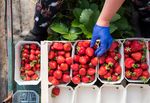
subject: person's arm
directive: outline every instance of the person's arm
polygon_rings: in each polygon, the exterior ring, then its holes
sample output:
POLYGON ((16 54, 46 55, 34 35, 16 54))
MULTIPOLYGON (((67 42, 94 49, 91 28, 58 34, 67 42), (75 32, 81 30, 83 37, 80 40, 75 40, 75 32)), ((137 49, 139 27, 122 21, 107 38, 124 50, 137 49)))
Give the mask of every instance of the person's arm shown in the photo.
POLYGON ((105 3, 102 10, 100 15, 96 24, 102 26, 109 26, 109 23, 112 18, 116 13, 121 6, 125 0, 105 0, 105 3))
POLYGON ((91 47, 93 47, 97 39, 100 39, 100 45, 99 47, 95 52, 96 55, 99 56, 103 55, 106 51, 110 48, 113 41, 113 39, 111 35, 110 34, 109 25, 110 21, 112 18, 116 13, 121 6, 125 0, 105 0, 105 3, 100 15, 95 26, 94 25, 92 36, 91 43, 91 47))

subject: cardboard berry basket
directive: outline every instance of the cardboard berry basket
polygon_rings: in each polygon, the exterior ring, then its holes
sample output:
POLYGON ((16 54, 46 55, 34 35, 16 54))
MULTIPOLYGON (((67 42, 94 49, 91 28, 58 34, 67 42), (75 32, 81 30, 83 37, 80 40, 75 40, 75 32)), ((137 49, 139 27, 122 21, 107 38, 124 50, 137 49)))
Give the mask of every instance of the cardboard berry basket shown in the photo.
MULTIPOLYGON (((100 77, 98 73, 98 80, 103 83, 106 84, 120 84, 124 78, 124 66, 123 65, 124 61, 123 48, 122 40, 121 39, 117 39, 113 41, 117 41, 120 45, 119 50, 120 55, 121 53, 121 59, 120 57, 119 63, 121 67, 121 72, 119 80, 116 81, 108 80, 101 78, 100 77)), ((99 63, 98 71, 101 65, 99 63)), ((100 59, 100 58, 99 57, 99 59, 100 59)))
MULTIPOLYGON (((95 66, 94 70, 95 68, 95 75, 94 73, 95 79, 93 81, 86 83, 82 82, 82 80, 79 81, 81 82, 77 85, 92 85, 96 82, 97 78, 97 73, 98 63, 97 66, 95 66)), ((76 49, 78 42, 85 41, 91 41, 89 40, 78 40, 74 43, 73 54, 73 59, 76 54, 76 49)), ((73 70, 71 68, 72 75, 72 79, 73 77, 73 70)), ((73 64, 75 64, 75 61, 73 61, 73 64)), ((95 55, 93 58, 96 57, 95 55)), ((80 65, 82 64, 79 64, 79 61, 78 64, 80 65)), ((89 68, 84 68, 87 69, 89 68)), ((86 63, 86 65, 87 65, 87 64, 86 63)), ((89 64, 88 63, 88 65, 89 65, 89 64)), ((79 67, 80 69, 80 66, 79 67)), ((81 78, 80 77, 80 79, 81 79, 81 78)))
POLYGON ((72 87, 70 86, 61 86, 63 85, 59 86, 61 85, 57 86, 60 90, 59 94, 56 96, 52 93, 52 88, 53 90, 54 86, 51 86, 48 90, 48 103, 73 103, 73 96, 74 92, 72 87))
MULTIPOLYGON (((125 90, 123 86, 121 85, 115 85, 109 84, 105 84, 101 86, 100 89, 98 97, 99 95, 98 99, 99 98, 98 102, 99 101, 98 103, 126 103, 124 102, 125 100, 125 91, 124 93, 125 90)), ((137 102, 133 102, 131 103, 135 103, 137 102)))
POLYGON ((88 85, 90 86, 84 85, 78 85, 75 89, 74 96, 74 100, 73 98, 74 102, 72 103, 101 103, 99 102, 98 101, 98 96, 99 88, 97 86, 93 85, 88 85))
POLYGON ((125 89, 126 91, 125 95, 126 94, 125 98, 126 97, 125 101, 126 99, 126 103, 149 103, 150 101, 150 86, 146 84, 128 84, 125 89))
POLYGON ((40 77, 41 72, 41 69, 38 75, 39 77, 37 80, 32 80, 26 81, 22 80, 22 79, 20 75, 21 61, 21 50, 23 45, 26 44, 35 44, 40 47, 40 44, 38 42, 30 41, 19 41, 15 46, 15 82, 16 80, 17 84, 22 85, 37 85, 41 80, 41 75, 40 77))
MULTIPOLYGON (((48 72, 49 67, 48 64, 49 66, 48 62, 49 64, 48 55, 49 51, 51 51, 50 47, 54 44, 52 43, 57 43, 55 42, 62 43, 71 43, 71 49, 72 49, 70 53, 72 58, 72 53, 73 47, 71 42, 67 41, 44 41, 46 46, 44 49, 45 49, 45 66, 44 71, 45 69, 44 73, 46 77, 46 81, 47 80, 49 85, 53 85, 51 84, 53 83, 49 82, 48 78, 48 74, 49 70, 48 72)), ((61 83, 58 85, 66 85, 70 83, 71 81, 67 83, 61 83)), ((71 71, 69 66, 69 73, 71 79, 71 71)), ((57 51, 56 50, 56 52, 57 52, 57 51)))
MULTIPOLYGON (((146 59, 146 62, 145 62, 148 66, 147 72, 148 71, 150 74, 150 65, 148 64, 149 62, 149 55, 148 46, 148 42, 144 39, 146 38, 128 38, 124 40, 123 45, 124 47, 125 41, 129 40, 130 41, 136 40, 143 41, 146 45, 146 52, 145 50, 146 54, 145 52, 146 59)), ((125 61, 125 53, 123 49, 124 59, 124 63, 123 63, 125 71, 125 78, 128 82, 133 83, 147 83, 149 80, 149 78, 144 81, 142 79, 141 81, 139 77, 137 80, 128 79, 126 76, 126 72, 125 61)), ((124 48, 125 50, 125 47, 124 48)), ((138 67, 137 66, 137 68, 138 68, 138 67)))

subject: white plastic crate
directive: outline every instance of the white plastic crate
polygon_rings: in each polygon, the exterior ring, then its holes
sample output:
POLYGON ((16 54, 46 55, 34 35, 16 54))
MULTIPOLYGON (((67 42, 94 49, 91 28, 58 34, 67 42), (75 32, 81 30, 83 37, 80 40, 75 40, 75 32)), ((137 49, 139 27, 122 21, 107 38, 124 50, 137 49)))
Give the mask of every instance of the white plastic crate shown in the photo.
MULTIPOLYGON (((110 81, 104 80, 99 77, 99 73, 98 75, 98 79, 101 80, 99 81, 105 84, 117 84, 121 83, 124 78, 124 71, 125 73, 124 69, 125 71, 124 66, 124 57, 123 52, 124 48, 123 50, 123 45, 120 39, 116 39, 115 41, 118 41, 120 45, 119 53, 121 54, 121 58, 119 62, 122 69, 121 76, 119 80, 117 81, 110 81)), ((99 69, 100 68, 97 69, 98 71, 99 69)), ((98 66, 100 67, 100 65, 98 66)))
MULTIPOLYGON (((147 49, 146 54, 146 58, 147 56, 146 61, 149 66, 148 70, 150 74, 150 67, 149 62, 150 64, 149 60, 149 56, 148 45, 146 40, 147 40, 149 39, 141 38, 127 38, 126 40, 141 40, 145 42, 146 44, 147 49)), ((125 78, 128 82, 133 83, 145 83, 149 81, 149 79, 145 80, 147 81, 137 80, 133 80, 126 78, 125 73, 124 76, 125 78)), ((125 71, 125 66, 123 62, 124 69, 125 71)), ((123 55, 124 53, 124 48, 123 50, 123 55)), ((123 41, 125 42, 125 40, 123 41)))
POLYGON ((98 103, 98 96, 99 88, 98 87, 93 85, 89 86, 82 85, 78 85, 75 89, 75 90, 74 94, 75 92, 74 97, 74 102, 72 103, 98 103))
POLYGON ((60 94, 58 96, 54 97, 53 98, 51 92, 52 94, 52 88, 53 90, 54 86, 51 86, 48 91, 48 95, 49 99, 48 103, 73 103, 73 91, 72 87, 68 86, 58 86, 59 89, 60 87, 60 94))
MULTIPOLYGON (((36 85, 40 82, 41 78, 40 74, 39 77, 39 78, 40 79, 36 80, 25 81, 21 79, 20 74, 21 61, 21 57, 20 57, 22 45, 27 44, 33 44, 31 43, 37 44, 40 48, 40 44, 38 42, 30 41, 19 41, 15 46, 15 82, 16 80, 17 84, 22 85, 36 85)), ((40 73, 41 75, 41 71, 40 69, 40 73)))
MULTIPOLYGON (((125 98, 124 87, 121 85, 115 85, 105 84, 100 88, 99 95, 99 103, 125 103, 124 100, 125 102, 125 98)), ((135 103, 137 102, 132 102, 135 103)))
POLYGON ((129 84, 126 88, 126 103, 150 103, 150 86, 145 84, 129 84))
MULTIPOLYGON (((93 81, 89 83, 84 83, 82 82, 78 84, 80 85, 92 85, 96 82, 97 78, 97 72, 98 64, 95 69, 96 70, 95 77, 94 81, 93 81)), ((74 57, 75 53, 75 49, 77 48, 75 48, 78 42, 81 41, 91 41, 89 40, 79 40, 75 41, 75 42, 73 46, 74 46, 73 49, 73 53, 72 57, 74 57)), ((72 69, 71 72, 72 74, 72 69)))

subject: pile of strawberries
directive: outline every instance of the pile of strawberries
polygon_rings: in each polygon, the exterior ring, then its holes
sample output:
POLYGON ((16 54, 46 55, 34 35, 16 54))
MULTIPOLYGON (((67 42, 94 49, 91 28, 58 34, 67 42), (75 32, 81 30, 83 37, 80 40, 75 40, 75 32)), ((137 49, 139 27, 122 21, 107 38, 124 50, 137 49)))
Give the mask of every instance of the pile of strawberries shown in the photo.
POLYGON ((74 63, 71 65, 72 73, 72 81, 74 84, 78 84, 82 82, 85 83, 89 83, 94 81, 95 79, 96 67, 98 63, 98 59, 99 58, 95 57, 94 52, 96 50, 97 46, 95 45, 94 47, 90 47, 90 41, 86 41, 86 40, 84 41, 78 41, 75 47, 75 54, 73 58, 74 63))
POLYGON ((147 49, 146 44, 144 41, 140 40, 126 40, 124 44, 124 50, 125 62, 124 60, 125 64, 125 75, 127 79, 132 80, 141 80, 145 81, 149 78, 148 65, 146 59, 146 53, 147 49))
POLYGON ((73 61, 72 57, 71 56, 72 48, 72 44, 69 42, 64 43, 62 42, 55 42, 50 46, 50 50, 48 54, 48 61, 49 59, 48 65, 49 69, 48 67, 48 78, 49 82, 50 82, 54 85, 69 83, 71 79, 70 76, 70 67, 73 61))
POLYGON ((22 46, 21 53, 21 64, 20 73, 22 80, 27 81, 33 80, 37 80, 39 79, 40 65, 40 48, 37 44, 31 43, 33 44, 25 44, 22 46))
POLYGON ((99 77, 101 80, 112 81, 118 81, 120 79, 122 71, 122 69, 119 62, 120 62, 121 56, 120 52, 119 51, 120 47, 120 43, 118 41, 114 41, 111 46, 109 50, 103 55, 99 58, 99 61, 100 67, 98 71, 99 77))

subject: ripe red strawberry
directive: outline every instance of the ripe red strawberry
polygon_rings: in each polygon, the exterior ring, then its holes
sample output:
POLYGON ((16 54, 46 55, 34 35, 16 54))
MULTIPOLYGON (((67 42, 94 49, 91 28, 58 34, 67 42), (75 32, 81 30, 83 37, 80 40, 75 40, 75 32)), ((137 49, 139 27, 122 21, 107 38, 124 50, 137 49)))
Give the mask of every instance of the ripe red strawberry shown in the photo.
POLYGON ((34 55, 36 50, 32 49, 29 51, 31 52, 29 53, 34 55))
POLYGON ((35 50, 37 47, 37 45, 35 44, 30 44, 30 48, 35 50))
POLYGON ((127 70, 125 73, 126 78, 130 79, 131 77, 131 73, 132 75, 131 71, 127 70))
POLYGON ((91 80, 86 76, 83 76, 81 79, 83 83, 87 83, 91 80))
POLYGON ((102 66, 100 67, 98 72, 100 76, 103 76, 108 73, 107 72, 106 66, 102 66))
POLYGON ((66 58, 71 57, 71 56, 70 52, 66 52, 65 55, 66 58))
POLYGON ((109 52, 108 55, 110 55, 113 59, 116 55, 116 52, 109 52))
POLYGON ((65 43, 63 49, 64 47, 64 51, 71 51, 71 43, 65 43))
POLYGON ((87 60, 85 56, 81 56, 79 59, 79 62, 82 64, 86 64, 87 62, 87 60))
POLYGON ((88 47, 85 52, 86 52, 86 55, 90 57, 92 57, 94 54, 94 49, 89 47, 88 47))
POLYGON ((56 53, 60 56, 64 56, 65 55, 65 51, 59 51, 56 53))
POLYGON ((111 57, 107 57, 105 61, 106 61, 106 62, 109 66, 113 66, 114 65, 116 61, 112 58, 111 57))
POLYGON ((84 55, 85 54, 85 50, 87 50, 83 47, 77 47, 77 54, 80 55, 84 55))
POLYGON ((150 75, 148 71, 143 71, 141 78, 141 79, 146 80, 150 77, 150 75))
POLYGON ((143 63, 142 62, 141 67, 143 70, 147 70, 148 68, 148 64, 147 63, 143 63))
POLYGON ((104 77, 107 81, 111 81, 112 80, 111 75, 109 72, 108 73, 104 75, 104 77))
POLYGON ((66 62, 69 66, 70 65, 74 62, 73 61, 72 57, 68 57, 67 59, 66 57, 66 62))
POLYGON ((76 63, 71 65, 71 69, 74 71, 78 71, 79 69, 79 64, 76 63))
POLYGON ((82 46, 86 48, 90 46, 90 41, 83 41, 82 44, 82 46))
POLYGON ((48 81, 51 82, 52 81, 54 77, 52 76, 48 76, 48 81))
POLYGON ((62 71, 58 70, 56 70, 56 72, 55 70, 53 74, 56 79, 61 79, 62 75, 62 71))
POLYGON ((53 48, 56 50, 63 50, 64 46, 63 48, 63 43, 58 42, 54 42, 56 43, 53 43, 53 48))
POLYGON ((30 70, 24 72, 29 76, 30 76, 34 75, 34 71, 30 70))
POLYGON ((120 74, 121 74, 122 70, 120 65, 119 65, 114 69, 115 73, 120 74))
POLYGON ((105 56, 104 55, 99 58, 99 63, 102 64, 105 62, 105 56))
POLYGON ((86 69, 85 68, 82 68, 79 70, 79 74, 82 76, 86 75, 86 69))
POLYGON ((57 63, 55 61, 51 61, 48 63, 49 67, 49 68, 54 69, 58 68, 57 67, 57 63))
POLYGON ((27 70, 30 70, 31 68, 30 64, 25 64, 25 68, 23 69, 27 70))
POLYGON ((96 71, 94 68, 90 68, 87 70, 87 74, 90 75, 94 75, 96 71))
POLYGON ((77 44, 78 47, 82 47, 83 45, 83 41, 79 41, 77 44))
POLYGON ((29 54, 29 50, 24 48, 22 52, 28 54, 29 54))
POLYGON ((116 75, 112 75, 112 79, 111 77, 112 81, 117 81, 118 79, 116 75))
POLYGON ((126 58, 125 61, 125 67, 128 69, 132 68, 135 63, 135 61, 131 58, 126 58))
POLYGON ((48 59, 54 59, 55 55, 54 51, 50 51, 48 55, 48 59))
POLYGON ((58 56, 56 59, 58 64, 64 63, 65 62, 65 58, 62 56, 58 56))
MULTIPOLYGON (((50 82, 54 85, 58 85, 59 83, 59 82, 56 78, 52 78, 52 80, 50 82)), ((49 77, 49 79, 50 79, 50 78, 49 77)))
POLYGON ((131 45, 131 41, 127 40, 126 40, 124 44, 126 45, 124 46, 130 46, 131 45))
POLYGON ((53 68, 52 70, 51 68, 48 72, 49 75, 52 76, 54 72, 53 68))
POLYGON ((88 78, 90 79, 89 82, 93 82, 95 79, 95 75, 93 75, 88 78))
POLYGON ((32 61, 36 59, 35 55, 31 54, 30 53, 29 59, 32 61))
POLYGON ((91 59, 91 63, 93 66, 97 66, 98 62, 98 58, 96 57, 95 57, 91 59))
POLYGON ((141 60, 142 56, 143 55, 139 52, 135 52, 137 53, 132 53, 131 56, 134 60, 139 61, 141 60))
POLYGON ((31 76, 32 80, 38 80, 39 78, 37 74, 35 73, 32 77, 31 76))
POLYGON ((79 60, 80 56, 78 55, 74 55, 73 61, 74 60, 75 62, 79 62, 79 60))
POLYGON ((30 45, 29 44, 25 44, 24 43, 23 48, 28 49, 30 48, 30 45))
POLYGON ((52 89, 52 96, 58 96, 60 93, 60 88, 56 86, 52 89))
POLYGON ((127 54, 131 53, 131 48, 129 47, 125 47, 124 50, 125 54, 127 54))
POLYGON ((134 71, 132 75, 136 75, 138 77, 142 75, 143 70, 141 68, 137 68, 135 69, 134 70, 134 71))
POLYGON ((134 75, 132 75, 131 78, 131 80, 137 80, 138 78, 138 76, 134 75))
POLYGON ((75 84, 79 84, 81 81, 79 77, 77 76, 76 76, 72 78, 72 82, 75 84))
POLYGON ((111 52, 112 52, 119 47, 119 43, 116 41, 114 42, 113 42, 109 50, 111 52))
POLYGON ((63 62, 60 66, 61 70, 63 71, 67 71, 69 68, 68 64, 64 63, 63 62))
POLYGON ((135 52, 139 51, 143 49, 143 46, 140 42, 142 41, 134 40, 133 40, 130 46, 131 47, 131 51, 134 52, 135 52))
POLYGON ((40 55, 40 50, 36 50, 35 53, 35 55, 40 55))
POLYGON ((121 54, 119 53, 118 52, 114 58, 115 60, 119 60, 121 58, 121 54))
POLYGON ((22 78, 24 81, 30 81, 31 80, 31 76, 30 78, 27 74, 26 76, 22 78))
POLYGON ((75 76, 79 74, 79 71, 73 71, 72 75, 73 73, 73 76, 75 76))
POLYGON ((69 75, 65 74, 63 76, 63 82, 68 83, 69 83, 71 79, 69 75))
POLYGON ((22 58, 28 58, 30 56, 26 53, 22 53, 22 58))

